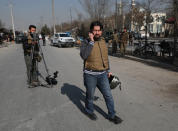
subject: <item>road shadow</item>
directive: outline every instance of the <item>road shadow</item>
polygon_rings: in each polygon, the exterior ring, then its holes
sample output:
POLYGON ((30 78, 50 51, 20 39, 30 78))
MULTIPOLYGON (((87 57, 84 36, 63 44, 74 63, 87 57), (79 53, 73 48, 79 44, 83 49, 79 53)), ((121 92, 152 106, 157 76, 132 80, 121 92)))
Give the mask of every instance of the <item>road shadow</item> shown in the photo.
MULTIPOLYGON (((85 103, 85 92, 81 89, 78 87, 77 86, 66 83, 64 83, 64 84, 61 88, 61 94, 68 96, 68 97, 72 102, 72 103, 76 105, 79 110, 84 114, 86 114, 84 104, 83 106, 82 102, 85 103)), ((94 109, 104 117, 107 118, 107 115, 101 108, 94 104, 94 109)), ((98 97, 96 97, 96 100, 98 100, 98 97)))

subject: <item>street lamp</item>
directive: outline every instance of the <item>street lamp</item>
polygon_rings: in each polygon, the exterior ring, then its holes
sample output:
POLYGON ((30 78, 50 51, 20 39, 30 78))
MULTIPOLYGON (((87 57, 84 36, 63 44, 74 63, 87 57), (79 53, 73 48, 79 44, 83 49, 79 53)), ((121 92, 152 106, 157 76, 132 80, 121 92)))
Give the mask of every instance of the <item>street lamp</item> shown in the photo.
POLYGON ((131 11, 132 9, 131 14, 131 31, 134 31, 134 28, 133 25, 134 27, 133 22, 134 24, 133 19, 133 14, 135 3, 135 1, 133 0, 131 0, 131 11))
POLYGON ((123 13, 122 9, 123 7, 122 0, 120 0, 119 5, 118 7, 118 3, 117 0, 115 2, 115 7, 116 5, 115 9, 116 7, 115 12, 115 28, 119 29, 117 28, 119 28, 118 25, 119 20, 118 19, 118 14, 119 12, 119 16, 122 17, 122 25, 121 29, 124 25, 124 22, 122 13, 123 13))
POLYGON ((118 15, 118 11, 117 0, 115 2, 115 28, 118 28, 118 17, 117 19, 118 15))
POLYGON ((72 12, 70 7, 70 13, 71 25, 71 31, 72 29, 72 12))
POLYGON ((13 13, 13 8, 12 10, 13 6, 10 2, 9 5, 11 12, 11 16, 12 24, 12 28, 14 37, 14 41, 16 37, 15 32, 14 22, 13 13))
POLYGON ((120 0, 120 3, 119 14, 122 15, 122 0, 120 0))
POLYGON ((54 7, 54 0, 52 0, 52 11, 53 23, 53 27, 54 35, 56 33, 55 22, 54 7))

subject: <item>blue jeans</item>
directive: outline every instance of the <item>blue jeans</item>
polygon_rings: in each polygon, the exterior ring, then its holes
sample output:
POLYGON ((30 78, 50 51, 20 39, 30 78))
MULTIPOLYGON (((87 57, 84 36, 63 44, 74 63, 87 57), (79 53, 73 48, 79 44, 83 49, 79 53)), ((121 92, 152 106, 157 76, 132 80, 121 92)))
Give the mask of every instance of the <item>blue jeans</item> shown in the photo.
POLYGON ((93 75, 84 73, 84 84, 86 88, 86 95, 85 108, 86 112, 91 114, 94 111, 93 102, 95 90, 96 87, 98 87, 98 88, 102 94, 105 100, 108 111, 108 116, 109 118, 113 118, 115 115, 114 105, 114 101, 112 96, 110 87, 107 75, 107 73, 104 73, 100 75, 93 75))

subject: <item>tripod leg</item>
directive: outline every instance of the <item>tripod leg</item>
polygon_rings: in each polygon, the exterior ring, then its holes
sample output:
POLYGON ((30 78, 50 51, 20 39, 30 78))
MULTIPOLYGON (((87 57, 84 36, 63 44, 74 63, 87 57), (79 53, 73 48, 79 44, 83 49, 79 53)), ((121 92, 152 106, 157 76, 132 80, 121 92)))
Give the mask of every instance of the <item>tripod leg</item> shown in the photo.
POLYGON ((27 80, 28 85, 30 82, 30 72, 31 60, 30 61, 31 57, 28 55, 24 55, 24 58, 26 66, 27 80))
POLYGON ((32 82, 33 76, 33 69, 34 71, 33 66, 34 62, 33 64, 34 60, 34 46, 32 46, 30 56, 29 55, 30 59, 27 61, 29 61, 28 64, 28 70, 29 84, 33 83, 32 82))
POLYGON ((30 83, 31 83, 35 80, 34 76, 35 66, 34 59, 32 59, 32 61, 30 71, 30 83))
POLYGON ((38 45, 40 52, 40 53, 42 57, 43 63, 44 63, 46 72, 49 77, 49 71, 47 67, 47 66, 43 53, 42 49, 39 43, 38 45))
POLYGON ((29 83, 30 85, 32 81, 32 58, 30 56, 30 61, 28 67, 29 65, 28 71, 29 83))
MULTIPOLYGON (((52 88, 53 87, 52 83, 51 85, 47 85, 49 84, 46 82, 45 76, 44 78, 40 72, 39 73, 38 66, 38 62, 36 60, 36 66, 35 73, 37 74, 35 74, 37 78, 38 82, 39 80, 38 76, 42 78, 47 84, 44 84, 40 83, 40 86, 49 87, 47 88, 52 88)), ((50 81, 50 83, 51 83, 51 82, 50 81)))
MULTIPOLYGON (((49 71, 44 57, 42 49, 40 45, 41 44, 37 44, 42 58, 43 62, 44 63, 46 72, 48 76, 47 77, 51 76, 49 75, 49 71)), ((49 84, 50 82, 49 86, 50 84, 52 88, 53 85, 51 79, 49 79, 49 84)), ((45 81, 46 81, 46 80, 45 79, 45 81)))
POLYGON ((38 63, 36 59, 34 59, 33 65, 32 76, 34 81, 38 81, 37 71, 38 69, 38 63))

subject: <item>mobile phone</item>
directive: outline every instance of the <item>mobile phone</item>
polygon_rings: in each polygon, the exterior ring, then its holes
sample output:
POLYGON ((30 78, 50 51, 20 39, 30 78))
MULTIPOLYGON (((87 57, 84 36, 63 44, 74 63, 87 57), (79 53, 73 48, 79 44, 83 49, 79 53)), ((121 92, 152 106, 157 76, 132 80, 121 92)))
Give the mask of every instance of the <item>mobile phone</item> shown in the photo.
POLYGON ((92 33, 93 35, 93 33, 90 29, 89 33, 92 33))

